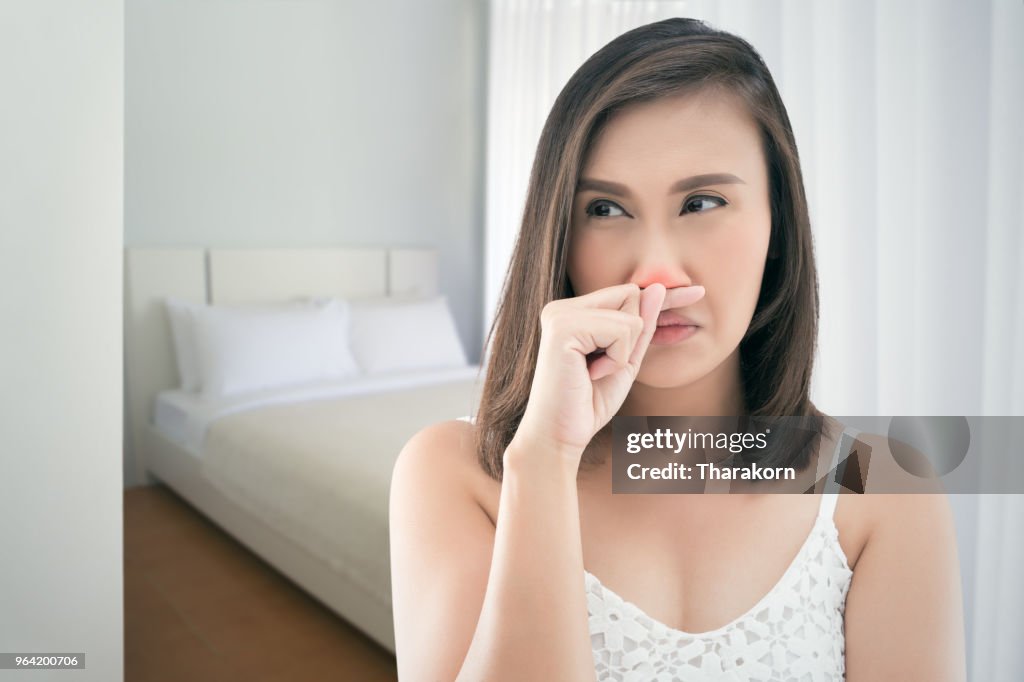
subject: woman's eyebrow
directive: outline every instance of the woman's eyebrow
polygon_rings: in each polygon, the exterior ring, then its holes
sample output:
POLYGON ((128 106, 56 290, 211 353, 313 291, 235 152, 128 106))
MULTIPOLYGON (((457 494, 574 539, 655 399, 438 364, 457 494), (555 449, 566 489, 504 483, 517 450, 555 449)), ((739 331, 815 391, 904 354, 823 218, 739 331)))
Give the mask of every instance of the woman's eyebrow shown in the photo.
MULTIPOLYGON (((730 173, 712 173, 692 176, 678 181, 670 188, 670 194, 685 192, 702 186, 724 184, 746 184, 743 180, 737 176, 730 173)), ((580 178, 575 191, 580 192, 588 190, 593 190, 626 197, 631 197, 631 193, 628 187, 620 183, 592 178, 580 178)))

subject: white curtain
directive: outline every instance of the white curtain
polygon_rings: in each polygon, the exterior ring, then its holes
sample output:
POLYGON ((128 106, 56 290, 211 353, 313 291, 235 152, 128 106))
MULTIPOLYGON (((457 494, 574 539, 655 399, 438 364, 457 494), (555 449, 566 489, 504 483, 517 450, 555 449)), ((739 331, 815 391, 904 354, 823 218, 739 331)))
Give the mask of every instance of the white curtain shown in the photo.
MULTIPOLYGON (((485 270, 485 324, 490 324, 521 217, 531 164, 543 122, 559 90, 579 65, 606 42, 630 28, 672 16, 694 16, 747 39, 765 57, 787 106, 799 148, 811 212, 821 292, 821 324, 812 400, 829 414, 1024 415, 1024 277, 1018 264, 1024 262, 1024 3, 1019 0, 928 0, 888 2, 882 0, 562 1, 492 0, 490 29, 485 270)), ((1020 567, 1022 526, 1020 501, 993 495, 954 499, 965 579, 973 679, 1024 679, 1024 651, 1014 643, 1024 636, 1024 595, 1008 576, 1020 567)))

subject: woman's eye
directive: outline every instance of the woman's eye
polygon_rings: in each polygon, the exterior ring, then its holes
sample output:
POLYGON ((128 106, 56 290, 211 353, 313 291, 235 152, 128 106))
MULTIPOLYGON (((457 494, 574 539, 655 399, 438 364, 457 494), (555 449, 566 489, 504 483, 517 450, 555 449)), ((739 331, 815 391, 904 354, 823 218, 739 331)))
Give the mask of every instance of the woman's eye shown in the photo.
POLYGON ((616 217, 626 215, 624 211, 614 203, 607 200, 596 200, 589 205, 586 210, 587 215, 598 217, 616 217), (618 210, 618 214, 613 212, 618 210))
POLYGON ((703 212, 715 206, 722 206, 727 205, 725 201, 719 197, 708 195, 700 195, 689 198, 684 205, 684 213, 698 213, 703 212))

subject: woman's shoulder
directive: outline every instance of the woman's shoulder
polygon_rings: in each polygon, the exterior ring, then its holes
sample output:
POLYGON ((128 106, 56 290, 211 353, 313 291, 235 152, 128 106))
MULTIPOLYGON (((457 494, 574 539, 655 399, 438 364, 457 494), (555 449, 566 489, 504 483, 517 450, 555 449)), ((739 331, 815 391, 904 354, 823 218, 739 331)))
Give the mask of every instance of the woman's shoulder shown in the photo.
POLYGON ((500 494, 500 483, 491 478, 482 467, 477 454, 475 424, 464 419, 453 419, 430 424, 416 432, 405 445, 399 455, 392 476, 411 478, 419 488, 431 488, 449 495, 461 492, 466 494, 482 507, 493 523, 496 517, 497 501, 500 494))
POLYGON ((474 425, 463 419, 451 419, 429 424, 418 431, 409 439, 400 454, 400 459, 428 460, 432 466, 450 466, 474 451, 474 425))
MULTIPOLYGON (((866 480, 865 492, 861 494, 841 494, 836 509, 836 524, 852 567, 868 544, 895 536, 910 540, 914 537, 929 537, 950 524, 949 503, 937 477, 920 477, 906 472, 893 455, 888 437, 878 433, 857 432, 856 441, 865 445, 868 455, 865 461, 859 463, 861 473, 866 480)), ((922 453, 917 453, 920 461, 927 462, 928 458, 922 453)))

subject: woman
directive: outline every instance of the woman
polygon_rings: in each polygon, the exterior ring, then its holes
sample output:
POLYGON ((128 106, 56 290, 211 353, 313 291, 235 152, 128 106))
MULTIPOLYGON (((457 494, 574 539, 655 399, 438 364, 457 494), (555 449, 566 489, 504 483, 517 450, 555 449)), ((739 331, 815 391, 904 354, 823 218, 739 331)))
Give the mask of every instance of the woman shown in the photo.
MULTIPOLYGON (((398 668, 402 680, 789 680, 955 680, 964 678, 959 580, 950 512, 941 495, 612 495, 608 422, 617 415, 820 415, 808 398, 817 324, 817 285, 808 215, 795 143, 784 105, 762 60, 747 42, 693 20, 673 19, 630 30, 597 52, 573 75, 554 104, 539 142, 520 233, 491 335, 493 345, 476 422, 454 421, 429 426, 409 441, 396 463, 391 493, 391 558, 398 668)), ((838 443, 839 433, 824 427, 822 447, 838 443)), ((884 449, 884 440, 867 434, 862 440, 884 449)))

